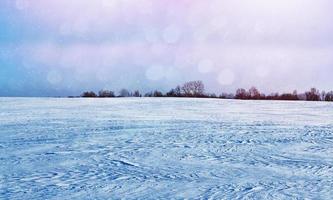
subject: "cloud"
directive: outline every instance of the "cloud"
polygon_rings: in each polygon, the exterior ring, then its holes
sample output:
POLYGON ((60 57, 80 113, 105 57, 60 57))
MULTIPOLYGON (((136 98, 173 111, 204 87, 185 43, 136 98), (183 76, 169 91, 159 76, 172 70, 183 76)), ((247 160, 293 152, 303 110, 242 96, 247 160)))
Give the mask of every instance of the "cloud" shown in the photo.
POLYGON ((71 1, 61 0, 54 1, 32 0, 17 0, 16 7, 36 22, 41 22, 45 26, 65 36, 93 37, 97 35, 104 36, 113 32, 134 33, 147 30, 152 27, 161 30, 164 40, 178 40, 182 33, 187 34, 192 33, 191 38, 204 41, 211 36, 216 40, 223 40, 226 33, 234 42, 254 42, 258 43, 275 42, 303 42, 310 38, 317 38, 328 31, 332 26, 328 19, 331 15, 327 7, 331 4, 326 0, 312 1, 291 0, 293 1, 281 0, 266 1, 260 0, 221 0, 203 1, 197 0, 191 1, 185 0, 173 1, 159 0, 161 1, 143 0, 132 1, 128 0, 75 0, 71 1))
POLYGON ((44 75, 46 80, 53 85, 65 85, 71 74, 75 77, 73 85, 82 86, 82 79, 97 87, 104 87, 104 85, 117 85, 121 87, 130 87, 140 82, 140 88, 146 89, 148 84, 155 84, 162 87, 169 87, 191 79, 203 79, 210 89, 216 91, 222 89, 233 90, 237 87, 246 87, 257 85, 265 90, 281 89, 297 87, 302 89, 317 81, 313 73, 325 79, 323 86, 327 87, 333 84, 331 80, 326 80, 328 67, 332 65, 333 41, 333 25, 330 19, 333 17, 329 9, 332 4, 330 0, 274 0, 270 1, 258 0, 213 0, 209 1, 197 0, 97 0, 93 1, 89 0, 17 0, 11 4, 17 11, 12 16, 21 16, 22 23, 33 25, 24 27, 17 52, 25 66, 47 71, 44 75), (40 32, 33 41, 26 34, 35 27, 39 27, 40 32), (130 75, 134 74, 129 78, 122 78, 130 75))

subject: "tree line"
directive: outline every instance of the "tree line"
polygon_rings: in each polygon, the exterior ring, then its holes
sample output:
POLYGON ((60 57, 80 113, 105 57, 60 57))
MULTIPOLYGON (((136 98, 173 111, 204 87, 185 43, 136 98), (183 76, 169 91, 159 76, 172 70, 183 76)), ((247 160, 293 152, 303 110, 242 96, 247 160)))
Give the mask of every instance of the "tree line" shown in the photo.
POLYGON ((81 97, 96 98, 103 98, 126 97, 181 97, 204 98, 211 98, 230 99, 253 100, 283 100, 296 101, 300 100, 313 101, 333 101, 333 91, 327 92, 324 91, 320 92, 317 88, 313 88, 303 93, 298 93, 296 90, 290 93, 274 93, 267 95, 259 91, 256 87, 252 87, 247 90, 243 88, 240 88, 236 90, 235 94, 231 93, 224 93, 217 95, 214 93, 205 93, 205 87, 202 81, 191 81, 183 84, 172 89, 166 93, 156 90, 143 94, 136 90, 132 92, 126 89, 121 89, 116 96, 114 91, 106 90, 100 90, 97 94, 93 91, 89 91, 82 93, 81 97))

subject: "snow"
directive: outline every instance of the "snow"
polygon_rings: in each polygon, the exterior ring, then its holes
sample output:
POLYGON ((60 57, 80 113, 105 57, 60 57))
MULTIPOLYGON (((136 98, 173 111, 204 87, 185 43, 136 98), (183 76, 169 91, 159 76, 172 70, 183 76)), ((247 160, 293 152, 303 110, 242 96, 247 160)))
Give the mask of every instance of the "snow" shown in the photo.
POLYGON ((329 199, 333 199, 333 104, 321 102, 240 101, 232 100, 198 99, 150 98, 93 99, 37 98, 0 98, 0 199, 162 199, 194 199, 329 199))

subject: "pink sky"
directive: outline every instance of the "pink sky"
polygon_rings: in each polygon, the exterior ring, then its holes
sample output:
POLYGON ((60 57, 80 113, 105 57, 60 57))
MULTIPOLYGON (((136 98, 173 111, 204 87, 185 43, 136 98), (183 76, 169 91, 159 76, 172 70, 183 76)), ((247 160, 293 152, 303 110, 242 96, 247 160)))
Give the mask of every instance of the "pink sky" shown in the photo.
MULTIPOLYGON (((333 29, 331 9, 332 3, 328 0, 274 0, 270 1, 258 0, 213 0, 209 1, 197 0, 94 0, 49 0, 22 0, 6 1, 3 6, 12 9, 11 15, 18 19, 15 23, 24 25, 22 36, 15 49, 16 54, 22 57, 22 62, 27 68, 39 71, 49 83, 49 87, 68 89, 68 83, 73 86, 74 91, 79 89, 84 81, 84 87, 100 88, 109 87, 116 89, 126 87, 147 90, 152 85, 165 89, 178 84, 185 80, 200 79, 207 83, 209 89, 216 92, 224 90, 231 91, 239 87, 248 87, 255 85, 265 91, 284 91, 298 88, 302 90, 315 85, 327 90, 333 83, 326 73, 332 71, 333 58, 332 37, 333 29), (136 74, 124 81, 115 80, 115 77, 126 77, 128 73, 136 74), (35 29, 39 30, 34 40, 26 36, 35 29), (85 78, 76 82, 68 80, 73 73, 76 78, 85 78)), ((8 49, 12 48, 11 41, 7 41, 8 49)))

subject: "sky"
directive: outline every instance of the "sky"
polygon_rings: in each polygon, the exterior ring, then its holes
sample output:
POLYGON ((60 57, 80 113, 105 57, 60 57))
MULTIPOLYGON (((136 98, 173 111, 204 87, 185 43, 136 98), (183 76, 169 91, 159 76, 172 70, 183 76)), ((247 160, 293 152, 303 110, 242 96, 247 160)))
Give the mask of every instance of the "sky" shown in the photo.
POLYGON ((208 92, 233 92, 238 88, 247 88, 254 86, 265 93, 291 91, 295 89, 302 91, 314 86, 324 90, 333 90, 333 1, 329 0, 93 0, 0 0, 0 96, 57 96, 80 95, 81 91, 106 89, 117 91, 123 88, 145 92, 156 89, 166 92, 171 88, 190 80, 202 80, 208 92))

